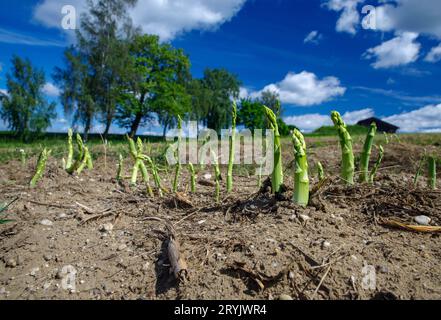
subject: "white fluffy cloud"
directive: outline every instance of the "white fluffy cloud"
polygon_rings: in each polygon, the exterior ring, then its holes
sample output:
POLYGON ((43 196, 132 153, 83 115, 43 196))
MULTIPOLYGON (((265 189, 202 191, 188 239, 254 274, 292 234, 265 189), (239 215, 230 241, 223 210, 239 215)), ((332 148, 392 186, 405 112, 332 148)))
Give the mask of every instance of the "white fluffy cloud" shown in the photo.
POLYGON ((43 93, 50 97, 58 97, 60 94, 60 89, 53 84, 49 82, 45 84, 42 90, 43 90, 43 93))
POLYGON ((0 94, 7 95, 8 95, 8 91, 5 89, 0 89, 0 94))
MULTIPOLYGON (((399 127, 399 131, 404 133, 423 132, 441 132, 441 104, 436 105, 432 104, 409 112, 405 112, 381 118, 383 120, 399 127)), ((285 117, 284 120, 287 124, 295 125, 303 131, 310 132, 322 126, 333 125, 329 115, 325 115, 316 113, 314 114, 308 114, 297 116, 293 116, 285 117)), ((361 120, 374 116, 374 110, 370 108, 347 112, 342 115, 347 124, 354 124, 361 120)))
MULTIPOLYGON (((313 114, 308 114, 297 116, 293 116, 285 117, 284 121, 288 124, 297 126, 299 129, 305 132, 310 132, 322 126, 328 126, 332 125, 332 121, 330 115, 326 115, 315 113, 313 114)), ((374 116, 374 111, 370 108, 364 108, 366 109, 357 110, 344 113, 342 116, 344 120, 347 124, 354 124, 361 120, 374 116)))
POLYGON ((390 116, 383 119, 383 120, 391 123, 399 127, 400 127, 400 132, 436 132, 441 130, 441 104, 436 105, 429 105, 422 108, 418 109, 412 111, 390 116))
MULTIPOLYGON (((138 0, 136 7, 130 10, 130 15, 136 25, 141 26, 144 32, 159 35, 163 41, 167 41, 172 39, 184 32, 195 30, 211 30, 232 19, 240 10, 247 0, 168 0, 138 0)), ((46 26, 50 27, 61 28, 61 20, 62 18, 61 9, 64 3, 57 0, 45 0, 37 5, 34 11, 34 20, 46 26)), ((73 5, 76 9, 77 17, 84 11, 86 2, 85 0, 70 0, 69 4, 73 5)))
POLYGON ((355 34, 357 32, 357 28, 356 28, 360 21, 360 16, 357 7, 357 5, 364 2, 364 0, 328 0, 324 5, 330 10, 338 12, 342 12, 337 22, 336 27, 337 32, 346 32, 351 34, 355 34))
POLYGON ((314 30, 315 31, 311 31, 306 37, 305 36, 304 43, 307 43, 318 44, 322 38, 322 36, 318 31, 314 30))
POLYGON ((132 12, 132 17, 135 23, 141 25, 145 32, 157 34, 164 40, 169 40, 174 38, 178 35, 183 32, 194 30, 211 30, 228 21, 236 15, 245 3, 245 0, 171 0, 167 1, 151 0, 139 0, 137 7, 132 12))
POLYGON ((383 43, 376 47, 368 49, 364 56, 368 59, 374 58, 377 60, 372 65, 375 69, 395 67, 405 65, 416 61, 418 58, 421 46, 416 40, 418 38, 418 34, 410 32, 406 32, 399 34, 394 38, 383 43))
POLYGON ((378 7, 376 11, 377 17, 377 28, 381 31, 392 31, 411 32, 430 35, 441 38, 441 1, 437 0, 396 0, 395 4, 390 2, 382 1, 382 2, 386 3, 378 7))
POLYGON ((308 106, 317 105, 330 100, 336 97, 341 96, 345 93, 346 88, 342 87, 339 80, 335 77, 327 77, 320 79, 313 73, 305 71, 298 73, 289 72, 283 80, 277 83, 267 85, 262 90, 249 93, 250 96, 254 98, 259 97, 263 91, 269 90, 278 93, 282 103, 291 104, 301 106, 308 106))
POLYGON ((425 58, 425 61, 434 63, 440 61, 441 59, 441 44, 440 44, 437 46, 432 48, 425 58))
POLYGON ((244 99, 250 97, 250 92, 247 88, 243 87, 240 87, 239 96, 240 99, 244 99))

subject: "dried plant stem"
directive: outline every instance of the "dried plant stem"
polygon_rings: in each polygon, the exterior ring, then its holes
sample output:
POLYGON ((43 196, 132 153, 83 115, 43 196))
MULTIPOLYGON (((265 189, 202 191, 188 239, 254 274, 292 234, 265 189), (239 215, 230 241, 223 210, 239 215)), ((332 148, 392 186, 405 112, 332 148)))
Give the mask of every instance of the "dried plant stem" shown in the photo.
POLYGON ((215 182, 216 184, 215 189, 215 195, 216 203, 218 204, 220 201, 220 186, 221 174, 220 170, 216 153, 212 150, 211 153, 211 157, 212 155, 214 169, 215 175, 215 182))
POLYGON ((175 174, 173 184, 173 191, 175 194, 178 190, 179 182, 179 178, 181 169, 180 154, 181 143, 182 135, 182 120, 180 116, 178 114, 178 124, 177 126, 179 134, 178 135, 177 150, 176 155, 177 153, 177 163, 175 169, 175 174))
POLYGON ((232 127, 231 134, 229 138, 229 158, 227 174, 227 193, 231 193, 233 186, 233 169, 234 163, 235 145, 236 125, 237 113, 237 109, 236 102, 233 102, 232 111, 232 127))
POLYGON ((433 190, 436 190, 436 183, 437 179, 436 168, 436 158, 434 157, 429 157, 428 161, 429 165, 429 178, 428 180, 429 188, 433 190))

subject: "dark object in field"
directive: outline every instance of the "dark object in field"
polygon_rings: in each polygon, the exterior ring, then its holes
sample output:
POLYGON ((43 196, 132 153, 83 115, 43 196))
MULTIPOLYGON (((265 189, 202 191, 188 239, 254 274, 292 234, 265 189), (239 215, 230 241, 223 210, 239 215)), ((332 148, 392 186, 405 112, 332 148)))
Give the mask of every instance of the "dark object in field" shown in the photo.
POLYGON ((176 235, 173 226, 168 222, 166 225, 169 234, 168 247, 167 245, 168 252, 168 256, 170 264, 170 273, 173 273, 174 277, 179 281, 183 282, 189 279, 188 269, 187 264, 183 255, 180 249, 180 245, 177 239, 176 240, 176 235))
POLYGON ((356 124, 362 126, 369 128, 373 122, 377 125, 377 129, 379 132, 392 133, 396 133, 399 129, 400 128, 396 126, 379 119, 374 117, 373 117, 360 121, 356 124))
POLYGON ((167 255, 169 260, 170 266, 169 272, 174 275, 175 279, 180 282, 184 282, 189 280, 189 276, 187 264, 183 254, 180 249, 180 245, 177 239, 175 229, 173 225, 170 221, 163 219, 155 217, 146 217, 145 220, 149 220, 161 222, 165 224, 168 239, 167 246, 167 255))
POLYGON ((208 180, 204 179, 200 179, 199 181, 198 179, 198 184, 205 186, 214 187, 216 186, 215 182, 208 180))

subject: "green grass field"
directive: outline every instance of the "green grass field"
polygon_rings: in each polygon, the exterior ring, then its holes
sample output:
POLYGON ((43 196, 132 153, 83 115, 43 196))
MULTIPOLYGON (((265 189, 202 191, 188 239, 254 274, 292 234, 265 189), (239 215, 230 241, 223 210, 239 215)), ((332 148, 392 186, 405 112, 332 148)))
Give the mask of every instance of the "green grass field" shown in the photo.
MULTIPOLYGON (((39 154, 44 147, 52 149, 52 156, 58 159, 60 159, 66 156, 66 149, 67 133, 49 133, 28 143, 25 143, 15 138, 11 133, 5 132, 0 132, 0 164, 15 159, 20 160, 20 148, 25 151, 27 158, 30 158, 39 154)), ((109 157, 117 157, 120 152, 124 157, 128 157, 127 143, 125 139, 124 135, 110 135, 106 149, 100 135, 91 134, 87 143, 92 151, 93 158, 97 158, 101 156, 106 152, 109 157)), ((385 134, 377 134, 376 139, 376 144, 381 144, 386 145, 388 140, 422 146, 433 146, 437 147, 441 146, 441 134, 409 134, 387 135, 387 140, 385 134)), ((310 147, 321 147, 325 146, 332 140, 337 139, 336 133, 334 127, 323 127, 310 134, 305 134, 310 147)), ((163 137, 147 136, 143 136, 142 139, 151 145, 155 158, 161 157, 167 146, 163 137)), ((366 128, 357 126, 348 126, 355 143, 363 143, 366 132, 366 128)), ((291 137, 283 137, 284 146, 289 147, 291 141, 291 137)))

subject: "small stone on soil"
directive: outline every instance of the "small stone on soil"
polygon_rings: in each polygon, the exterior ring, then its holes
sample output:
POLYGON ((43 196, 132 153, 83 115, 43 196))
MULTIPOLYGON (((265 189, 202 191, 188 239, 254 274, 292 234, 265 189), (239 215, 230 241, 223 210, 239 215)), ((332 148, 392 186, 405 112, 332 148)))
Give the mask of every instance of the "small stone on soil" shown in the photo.
POLYGON ((431 221, 431 218, 427 217, 428 216, 420 215, 422 216, 417 216, 414 218, 416 223, 417 222, 420 225, 429 226, 431 221))
POLYGON ((37 273, 40 269, 37 267, 32 269, 31 268, 30 275, 34 277, 35 277, 37 273))
POLYGON ((386 266, 381 266, 380 268, 380 272, 385 274, 389 273, 389 268, 386 266))
POLYGON ((43 219, 40 223, 41 225, 48 226, 52 226, 53 224, 53 222, 47 219, 43 219))
POLYGON ((67 218, 67 214, 63 213, 61 213, 58 215, 58 219, 63 219, 67 218))
POLYGON ((15 268, 17 266, 17 262, 13 259, 8 259, 6 262, 6 267, 13 268, 15 268))
POLYGON ((104 232, 109 232, 113 230, 113 224, 109 223, 105 223, 107 224, 104 224, 99 227, 99 231, 104 232))
POLYGON ((293 300, 293 299, 290 295, 284 294, 283 294, 279 296, 279 300, 293 300))
POLYGON ((118 251, 122 251, 126 249, 127 247, 127 245, 125 244, 121 244, 117 249, 118 251))
POLYGON ((329 248, 331 245, 331 243, 327 241, 323 241, 322 246, 322 248, 329 248))
POLYGON ((52 258, 52 255, 48 254, 44 254, 43 257, 45 261, 49 261, 52 260, 53 256, 52 258))

